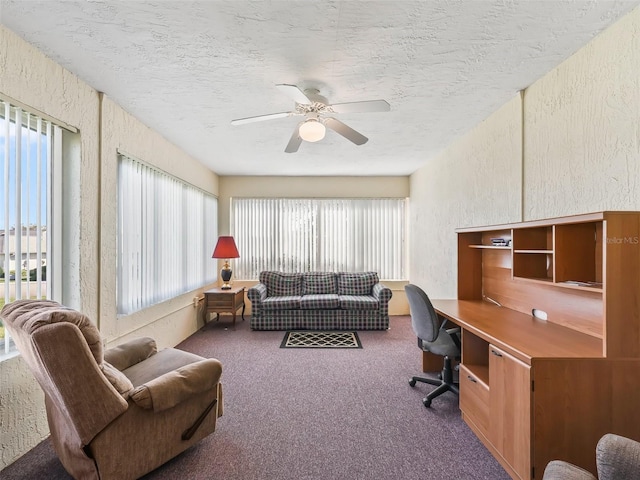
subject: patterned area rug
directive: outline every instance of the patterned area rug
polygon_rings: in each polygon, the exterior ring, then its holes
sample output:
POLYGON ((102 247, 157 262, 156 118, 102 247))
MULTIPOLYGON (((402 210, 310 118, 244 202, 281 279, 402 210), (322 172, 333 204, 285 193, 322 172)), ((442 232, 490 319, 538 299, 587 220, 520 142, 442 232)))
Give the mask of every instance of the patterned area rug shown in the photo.
POLYGON ((357 332, 343 331, 287 331, 279 348, 362 348, 357 332))

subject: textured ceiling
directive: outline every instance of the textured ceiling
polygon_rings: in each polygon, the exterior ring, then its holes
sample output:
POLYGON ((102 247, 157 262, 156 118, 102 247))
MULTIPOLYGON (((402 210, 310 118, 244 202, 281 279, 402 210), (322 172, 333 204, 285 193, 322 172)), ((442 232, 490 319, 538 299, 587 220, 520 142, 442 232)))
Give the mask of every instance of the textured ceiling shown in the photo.
POLYGON ((597 34, 640 3, 636 0, 527 0, 315 1, 311 0, 237 1, 174 1, 0 0, 0 22, 98 90, 104 92, 129 112, 220 175, 408 175, 524 89, 567 58, 597 34), (332 131, 319 143, 303 143, 296 154, 283 151, 300 117, 284 118, 232 127, 231 119, 292 110, 295 104, 274 86, 281 82, 316 89, 332 103, 384 99, 391 104, 391 112, 344 114, 335 116, 369 138, 369 142, 359 147, 332 131))

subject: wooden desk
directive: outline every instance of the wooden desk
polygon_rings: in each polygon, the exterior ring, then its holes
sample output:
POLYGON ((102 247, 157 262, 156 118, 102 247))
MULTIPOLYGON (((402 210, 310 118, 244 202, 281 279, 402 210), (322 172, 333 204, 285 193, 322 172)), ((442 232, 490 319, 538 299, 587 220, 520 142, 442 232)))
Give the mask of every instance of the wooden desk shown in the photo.
POLYGON ((534 317, 505 307, 500 307, 485 301, 463 300, 432 300, 432 304, 438 313, 474 335, 508 352, 521 361, 530 364, 533 358, 563 358, 602 357, 602 342, 594 337, 534 317))
POLYGON ((640 212, 597 212, 559 218, 457 230, 458 284, 457 300, 432 300, 437 312, 461 327, 462 347, 460 370, 460 407, 463 419, 514 479, 540 479, 548 462, 554 459, 566 460, 596 474, 595 447, 602 435, 611 432, 640 441, 640 257, 640 212), (547 320, 533 317, 534 309, 547 320))
POLYGON ((431 300, 438 313, 462 328, 462 359, 460 369, 460 407, 464 420, 514 479, 540 479, 547 463, 556 458, 570 459, 584 467, 595 467, 595 442, 607 431, 635 432, 637 438, 640 418, 637 407, 640 397, 635 379, 640 375, 640 359, 606 359, 602 353, 602 342, 598 339, 556 324, 536 319, 529 315, 482 301, 448 300, 431 300))
POLYGON ((210 313, 217 313, 216 320, 219 320, 220 313, 231 313, 233 317, 233 324, 235 325, 237 310, 242 307, 241 317, 243 321, 245 308, 244 293, 245 287, 237 287, 224 290, 218 287, 204 292, 205 299, 205 303, 203 311, 203 318, 206 325, 210 313))

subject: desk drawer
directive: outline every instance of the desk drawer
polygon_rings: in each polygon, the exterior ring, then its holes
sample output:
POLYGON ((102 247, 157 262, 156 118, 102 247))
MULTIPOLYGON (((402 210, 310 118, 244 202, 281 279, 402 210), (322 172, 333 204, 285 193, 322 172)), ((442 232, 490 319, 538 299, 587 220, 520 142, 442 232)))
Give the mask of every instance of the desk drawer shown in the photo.
POLYGON ((460 384, 459 401, 460 408, 465 415, 469 417, 485 436, 488 436, 489 426, 489 389, 484 383, 480 382, 473 373, 462 365, 459 366, 459 380, 460 384))

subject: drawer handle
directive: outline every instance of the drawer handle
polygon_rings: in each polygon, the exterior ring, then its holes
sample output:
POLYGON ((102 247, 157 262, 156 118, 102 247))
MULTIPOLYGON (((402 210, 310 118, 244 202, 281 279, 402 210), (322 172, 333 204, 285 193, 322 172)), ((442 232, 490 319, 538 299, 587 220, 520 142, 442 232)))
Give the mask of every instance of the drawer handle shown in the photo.
POLYGON ((494 355, 498 357, 502 357, 503 355, 497 351, 492 349, 491 352, 494 355))
POLYGON ((477 380, 473 377, 470 375, 467 376, 467 377, 469 381, 474 382, 472 383, 477 383, 477 380))

